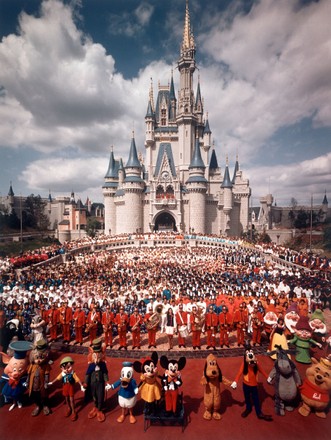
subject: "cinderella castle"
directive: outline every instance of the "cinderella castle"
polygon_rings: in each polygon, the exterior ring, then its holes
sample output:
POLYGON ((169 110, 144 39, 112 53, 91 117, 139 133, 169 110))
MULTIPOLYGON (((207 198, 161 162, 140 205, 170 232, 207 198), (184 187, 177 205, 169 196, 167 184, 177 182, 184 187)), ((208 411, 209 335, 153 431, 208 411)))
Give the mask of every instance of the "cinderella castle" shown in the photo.
POLYGON ((219 164, 215 150, 212 145, 212 132, 205 112, 199 80, 194 88, 193 80, 196 67, 196 46, 190 23, 189 7, 187 0, 182 43, 177 67, 179 74, 179 89, 176 96, 173 77, 167 86, 159 85, 156 101, 154 101, 153 85, 151 85, 145 118, 145 152, 144 159, 138 155, 134 135, 132 139, 127 161, 124 165, 122 158, 116 159, 112 150, 103 188, 105 212, 105 234, 138 233, 146 233, 156 231, 177 231, 181 233, 206 234, 219 234, 229 236, 238 236, 248 229, 250 189, 248 180, 244 178, 237 159, 231 174, 227 158, 223 158, 224 169, 219 164))

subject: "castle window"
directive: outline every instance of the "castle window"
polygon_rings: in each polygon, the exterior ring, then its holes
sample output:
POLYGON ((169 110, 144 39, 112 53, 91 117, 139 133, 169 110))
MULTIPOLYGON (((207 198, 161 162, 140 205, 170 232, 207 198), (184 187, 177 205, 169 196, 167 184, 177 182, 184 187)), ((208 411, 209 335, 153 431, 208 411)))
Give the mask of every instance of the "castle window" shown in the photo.
POLYGON ((165 193, 164 189, 162 185, 159 185, 156 190, 156 199, 161 199, 165 198, 165 193))
POLYGON ((166 109, 161 109, 161 124, 162 126, 166 126, 166 109))
POLYGON ((174 199, 174 191, 173 187, 169 185, 168 187, 167 185, 166 192, 166 198, 169 199, 174 199))

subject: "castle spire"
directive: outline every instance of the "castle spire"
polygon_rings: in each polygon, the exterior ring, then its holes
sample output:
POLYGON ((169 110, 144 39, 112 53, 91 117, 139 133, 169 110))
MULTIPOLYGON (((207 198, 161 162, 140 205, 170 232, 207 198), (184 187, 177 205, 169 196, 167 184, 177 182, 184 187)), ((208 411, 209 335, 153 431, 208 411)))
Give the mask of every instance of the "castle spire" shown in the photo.
POLYGON ((182 53, 184 53, 190 50, 191 49, 195 49, 195 45, 193 33, 191 30, 190 18, 188 0, 186 0, 186 9, 184 27, 183 36, 182 49, 182 53))

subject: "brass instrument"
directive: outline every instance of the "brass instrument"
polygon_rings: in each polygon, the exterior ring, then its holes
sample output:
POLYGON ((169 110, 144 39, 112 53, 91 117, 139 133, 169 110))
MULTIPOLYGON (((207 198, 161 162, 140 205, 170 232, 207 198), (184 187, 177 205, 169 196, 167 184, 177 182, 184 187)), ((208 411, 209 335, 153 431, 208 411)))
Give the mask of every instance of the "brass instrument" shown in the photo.
POLYGON ((196 331, 198 331, 202 330, 204 324, 205 318, 203 311, 203 309, 199 307, 196 314, 194 318, 194 323, 193 323, 195 327, 196 331))
POLYGON ((141 319, 140 316, 141 315, 138 315, 138 319, 132 327, 131 330, 133 332, 139 328, 141 319))
POLYGON ((148 330, 150 330, 155 328, 159 325, 161 317, 163 307, 161 304, 156 307, 156 311, 151 315, 146 323, 146 326, 148 330))

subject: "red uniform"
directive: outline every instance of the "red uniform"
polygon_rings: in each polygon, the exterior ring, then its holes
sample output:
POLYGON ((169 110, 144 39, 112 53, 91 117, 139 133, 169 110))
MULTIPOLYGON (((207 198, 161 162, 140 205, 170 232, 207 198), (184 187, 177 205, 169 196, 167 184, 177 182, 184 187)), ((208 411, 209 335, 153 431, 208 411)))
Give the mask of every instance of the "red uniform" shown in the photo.
POLYGON ((73 317, 72 308, 66 305, 64 305, 60 307, 59 312, 59 321, 61 325, 62 329, 62 334, 64 342, 65 342, 69 343, 71 337, 70 332, 70 328, 72 321, 73 317))
POLYGON ((216 344, 216 336, 218 324, 219 318, 218 320, 218 315, 214 312, 209 311, 205 316, 205 326, 207 334, 207 348, 211 347, 215 348, 216 344))
POLYGON ((229 347, 229 333, 231 330, 233 319, 232 314, 227 311, 222 311, 219 315, 220 335, 220 342, 221 348, 222 348, 224 344, 229 347))
POLYGON ((107 309, 106 311, 102 313, 101 323, 102 323, 105 341, 106 346, 111 346, 112 348, 113 340, 112 327, 114 320, 114 313, 107 309))
POLYGON ((125 348, 126 350, 127 344, 127 327, 129 323, 129 319, 128 315, 121 310, 120 313, 117 314, 115 318, 115 324, 116 322, 118 328, 119 342, 120 347, 118 348, 125 348))
POLYGON ((196 348, 200 348, 201 344, 201 333, 203 325, 203 320, 202 315, 200 315, 196 312, 192 311, 192 313, 190 316, 190 321, 192 332, 192 345, 194 349, 196 348))
POLYGON ((55 304, 50 310, 48 310, 46 322, 48 326, 49 330, 50 341, 55 341, 57 338, 57 329, 59 321, 59 310, 55 308, 55 304))
POLYGON ((85 313, 81 308, 77 308, 74 313, 73 316, 75 332, 75 342, 78 343, 82 344, 83 342, 83 331, 85 324, 85 313))
POLYGON ((153 345, 156 349, 156 335, 158 328, 158 322, 154 327, 150 328, 149 328, 148 324, 149 322, 149 318, 154 314, 152 313, 146 313, 146 314, 144 318, 144 322, 146 323, 148 334, 148 348, 151 348, 153 345))
POLYGON ((175 316, 177 325, 178 333, 178 343, 179 347, 184 346, 185 346, 185 337, 181 335, 183 335, 187 332, 188 335, 189 318, 189 314, 185 311, 181 310, 177 312, 175 316), (186 326, 186 331, 185 328, 184 326, 186 326), (181 329, 182 326, 182 330, 181 329))
POLYGON ((241 307, 235 311, 233 321, 236 327, 237 331, 237 342, 238 346, 240 345, 244 345, 245 332, 246 332, 248 321, 248 312, 241 307))
POLYGON ((262 313, 256 310, 255 309, 251 315, 252 331, 252 341, 253 345, 259 344, 260 345, 261 343, 261 339, 263 327, 263 317, 262 313))
POLYGON ((140 348, 141 342, 141 335, 140 333, 141 325, 143 321, 142 316, 137 313, 136 312, 130 316, 129 324, 131 328, 132 336, 132 344, 133 348, 140 348))
POLYGON ((93 340, 96 339, 97 335, 98 325, 100 323, 101 319, 100 313, 92 308, 90 311, 87 316, 86 325, 87 323, 87 329, 89 333, 89 340, 92 345, 93 340))

